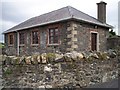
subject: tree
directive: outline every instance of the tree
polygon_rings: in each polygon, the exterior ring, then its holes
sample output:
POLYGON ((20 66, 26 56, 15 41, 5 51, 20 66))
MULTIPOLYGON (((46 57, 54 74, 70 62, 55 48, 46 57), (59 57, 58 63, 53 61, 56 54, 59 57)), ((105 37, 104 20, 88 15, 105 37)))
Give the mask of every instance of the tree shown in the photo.
POLYGON ((113 30, 112 28, 110 32, 109 30, 109 37, 116 36, 116 34, 113 30))

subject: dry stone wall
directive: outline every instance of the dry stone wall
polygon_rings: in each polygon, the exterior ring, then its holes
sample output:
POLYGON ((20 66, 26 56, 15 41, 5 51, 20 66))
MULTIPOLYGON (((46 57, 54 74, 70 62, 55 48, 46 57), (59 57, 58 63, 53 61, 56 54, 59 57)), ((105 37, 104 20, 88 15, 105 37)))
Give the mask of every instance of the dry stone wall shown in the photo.
POLYGON ((6 87, 11 88, 11 87, 20 88, 81 88, 98 83, 106 82, 115 78, 118 78, 118 64, 117 56, 115 52, 101 52, 79 53, 74 51, 74 52, 64 54, 52 53, 44 53, 40 55, 26 56, 28 57, 22 56, 24 57, 7 56, 3 56, 3 77, 4 81, 3 85, 6 87))

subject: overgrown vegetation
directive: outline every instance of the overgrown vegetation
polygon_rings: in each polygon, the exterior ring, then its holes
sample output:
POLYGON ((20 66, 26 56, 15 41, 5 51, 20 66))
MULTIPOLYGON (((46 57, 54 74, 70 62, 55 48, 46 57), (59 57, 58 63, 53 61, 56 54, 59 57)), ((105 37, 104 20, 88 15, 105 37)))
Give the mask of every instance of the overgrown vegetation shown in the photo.
POLYGON ((4 48, 4 43, 0 43, 0 48, 4 48))
POLYGON ((55 59, 56 57, 55 53, 47 53, 46 56, 47 60, 48 58, 48 63, 52 63, 55 59))
POLYGON ((112 28, 109 32, 109 37, 117 36, 116 35, 115 30, 114 32, 112 28))

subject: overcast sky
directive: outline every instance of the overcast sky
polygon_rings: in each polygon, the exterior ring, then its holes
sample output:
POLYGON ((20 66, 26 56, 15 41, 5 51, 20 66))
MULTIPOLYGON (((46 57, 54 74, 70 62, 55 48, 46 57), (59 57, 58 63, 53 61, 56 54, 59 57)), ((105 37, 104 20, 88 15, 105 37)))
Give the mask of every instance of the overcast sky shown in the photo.
MULTIPOLYGON (((57 9, 67 6, 71 6, 75 8, 92 16, 96 18, 97 18, 97 7, 96 3, 100 2, 102 0, 1 0, 0 3, 0 13, 1 11, 0 19, 0 41, 3 41, 3 36, 1 34, 4 31, 24 21, 32 17, 40 15, 57 9)), ((116 28, 114 29, 117 33, 118 31, 118 4, 119 0, 104 0, 107 4, 107 23, 112 25, 116 28)))

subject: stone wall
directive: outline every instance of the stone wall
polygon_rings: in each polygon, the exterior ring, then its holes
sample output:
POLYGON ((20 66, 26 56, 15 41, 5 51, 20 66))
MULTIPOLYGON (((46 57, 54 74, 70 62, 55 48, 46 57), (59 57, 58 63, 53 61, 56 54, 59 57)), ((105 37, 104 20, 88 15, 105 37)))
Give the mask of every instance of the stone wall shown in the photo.
MULTIPOLYGON (((65 48, 67 47, 66 42, 67 33, 66 30, 67 26, 66 22, 61 22, 63 23, 59 23, 47 25, 39 27, 32 28, 23 30, 24 31, 19 31, 19 33, 22 32, 26 33, 25 34, 25 43, 26 44, 22 45, 19 46, 19 50, 20 56, 25 55, 41 54, 42 53, 52 52, 56 51, 65 52, 66 50, 65 48), (60 41, 60 45, 49 45, 48 42, 48 29, 51 28, 56 28, 57 26, 60 32, 60 38, 59 36, 60 41), (38 45, 32 45, 31 42, 31 31, 36 30, 36 29, 39 30, 40 36, 39 35, 40 39, 38 40, 40 40, 38 45)), ((16 37, 17 33, 15 32, 13 32, 14 36, 14 44, 13 46, 9 46, 8 43, 8 34, 5 34, 5 42, 6 44, 5 47, 6 45, 5 49, 6 49, 5 51, 7 55, 17 55, 17 35, 16 37)))
MULTIPOLYGON (((108 28, 103 28, 99 26, 94 26, 96 25, 81 22, 77 22, 73 20, 69 21, 67 21, 54 24, 47 25, 39 27, 37 27, 29 29, 23 30, 24 33, 25 31, 25 45, 20 45, 19 47, 19 51, 21 56, 24 55, 30 55, 38 53, 40 54, 43 53, 59 51, 63 53, 69 52, 72 51, 90 51, 91 49, 91 31, 94 31, 98 33, 99 35, 99 41, 98 46, 99 44, 99 50, 102 51, 106 50, 106 42, 108 34, 108 28), (51 28, 55 28, 53 27, 58 27, 59 31, 60 31, 60 35, 59 40, 60 38, 60 44, 58 45, 48 45, 48 29, 51 28), (39 45, 32 45, 31 42, 31 31, 36 29, 39 30, 40 34, 39 45)), ((9 46, 8 43, 8 39, 7 34, 5 34, 6 52, 7 55, 17 55, 17 34, 18 33, 14 32, 14 44, 13 46, 9 46)), ((23 32, 22 31, 18 31, 21 32, 23 32)))
POLYGON ((7 56, 3 56, 3 77, 4 81, 3 85, 6 87, 11 88, 80 88, 87 87, 87 86, 95 84, 109 81, 113 79, 118 78, 118 63, 116 55, 117 56, 115 52, 101 52, 85 53, 71 52, 73 53, 60 54, 48 53, 40 55, 26 56, 28 57, 22 56, 24 57, 7 56))
POLYGON ((68 48, 67 46, 67 51, 73 51, 71 50, 80 51, 90 51, 91 49, 91 32, 99 33, 98 34, 98 44, 97 42, 99 49, 98 47, 98 52, 99 50, 101 51, 105 51, 107 48, 107 38, 109 34, 107 33, 109 33, 109 29, 107 28, 105 28, 91 24, 86 23, 82 22, 70 21, 72 22, 66 23, 68 24, 67 31, 68 32, 67 35, 68 43, 67 41, 68 48))
POLYGON ((93 32, 98 34, 98 41, 97 39, 98 43, 97 42, 99 49, 98 47, 98 52, 100 50, 101 51, 105 51, 107 48, 107 41, 108 33, 109 29, 100 27, 101 26, 97 26, 89 24, 76 22, 77 26, 77 28, 76 28, 78 32, 77 35, 78 41, 75 43, 78 45, 78 49, 76 50, 81 51, 90 51, 91 49, 91 33, 93 33, 93 32))
POLYGON ((67 45, 68 47, 66 49, 67 52, 70 52, 78 49, 78 45, 75 43, 78 42, 78 38, 75 36, 79 33, 76 32, 78 32, 76 28, 77 28, 77 26, 74 21, 69 22, 66 24, 68 24, 67 31, 67 45))
POLYGON ((107 41, 108 49, 119 49, 120 51, 120 37, 111 37, 107 39, 107 41))
POLYGON ((11 33, 14 34, 14 40, 13 44, 15 45, 10 46, 8 43, 8 35, 6 33, 4 37, 5 37, 5 48, 4 52, 3 50, 4 54, 11 55, 17 55, 17 41, 16 36, 17 38, 17 33, 15 32, 11 33))

